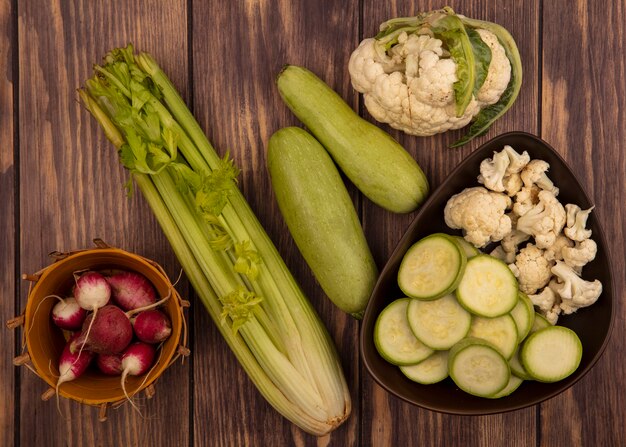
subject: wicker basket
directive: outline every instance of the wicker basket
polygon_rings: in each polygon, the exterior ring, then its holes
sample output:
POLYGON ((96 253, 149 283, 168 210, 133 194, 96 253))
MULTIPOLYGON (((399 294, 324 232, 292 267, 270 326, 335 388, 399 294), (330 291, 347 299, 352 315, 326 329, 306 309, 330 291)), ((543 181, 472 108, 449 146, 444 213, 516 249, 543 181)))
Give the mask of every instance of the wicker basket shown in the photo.
MULTIPOLYGON (((131 396, 143 390, 148 398, 154 394, 154 383, 172 363, 182 356, 188 355, 187 340, 187 328, 182 308, 189 306, 188 301, 182 300, 160 265, 153 261, 129 252, 109 246, 100 240, 95 239, 96 248, 66 252, 54 252, 50 254, 54 262, 42 270, 32 275, 23 275, 23 279, 31 281, 25 313, 9 321, 7 325, 12 328, 23 326, 23 353, 14 359, 14 365, 26 365, 50 386, 41 396, 44 401, 54 396, 58 373, 58 361, 69 334, 55 326, 50 317, 51 309, 58 302, 53 299, 43 299, 51 294, 68 295, 73 283, 73 272, 88 269, 98 270, 123 269, 135 271, 145 276, 155 287, 159 297, 171 296, 160 308, 169 316, 172 326, 172 334, 159 349, 155 366, 146 375, 126 378, 126 390, 131 396)), ((105 421, 108 405, 115 407, 127 402, 118 377, 105 375, 90 367, 85 374, 76 380, 62 384, 59 389, 59 395, 81 403, 100 407, 100 419, 105 421)))

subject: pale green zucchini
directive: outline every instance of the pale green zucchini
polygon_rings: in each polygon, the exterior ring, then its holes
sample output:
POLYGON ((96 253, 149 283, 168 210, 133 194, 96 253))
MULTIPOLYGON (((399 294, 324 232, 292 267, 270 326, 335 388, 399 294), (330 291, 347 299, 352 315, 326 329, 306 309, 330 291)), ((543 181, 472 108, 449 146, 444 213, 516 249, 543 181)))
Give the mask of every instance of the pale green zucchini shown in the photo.
POLYGON ((288 65, 281 72, 277 80, 278 89, 285 103, 327 150, 344 173, 365 196, 378 205, 392 212, 405 213, 413 211, 421 204, 428 194, 428 182, 420 167, 408 152, 385 131, 363 119, 334 91, 317 76, 303 67, 288 65))
POLYGON ((279 130, 269 139, 267 163, 274 192, 281 212, 293 238, 301 253, 323 290, 335 305, 357 318, 361 318, 377 278, 378 272, 352 201, 338 171, 329 155, 315 138, 301 128, 292 127, 279 130))

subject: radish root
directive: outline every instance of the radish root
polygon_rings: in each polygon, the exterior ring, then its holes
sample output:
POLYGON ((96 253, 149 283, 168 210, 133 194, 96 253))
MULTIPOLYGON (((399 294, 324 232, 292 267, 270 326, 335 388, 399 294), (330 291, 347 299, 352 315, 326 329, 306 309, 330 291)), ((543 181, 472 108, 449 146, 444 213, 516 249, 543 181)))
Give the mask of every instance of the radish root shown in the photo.
MULTIPOLYGON (((132 399, 132 396, 129 396, 125 387, 126 378, 128 375, 128 370, 125 370, 122 374, 121 379, 121 383, 124 394, 128 400, 135 410, 137 410, 140 416, 145 419, 145 418, 141 411, 132 399)), ((142 389, 148 378, 154 369, 155 369, 159 362, 162 354, 162 350, 159 350, 159 355, 154 364, 150 369, 150 370, 146 372, 143 380, 136 389, 133 395, 137 393, 138 390, 142 389)))
POLYGON ((159 306, 169 300, 172 295, 172 288, 170 288, 167 295, 165 297, 158 301, 149 305, 134 309, 127 311, 126 314, 129 318, 133 315, 141 312, 155 308, 159 306))
POLYGON ((78 355, 75 360, 74 363, 76 363, 80 357, 81 354, 86 343, 97 314, 97 312, 99 308, 94 308, 90 323, 88 327, 88 329, 85 335, 83 343, 81 345, 78 355))

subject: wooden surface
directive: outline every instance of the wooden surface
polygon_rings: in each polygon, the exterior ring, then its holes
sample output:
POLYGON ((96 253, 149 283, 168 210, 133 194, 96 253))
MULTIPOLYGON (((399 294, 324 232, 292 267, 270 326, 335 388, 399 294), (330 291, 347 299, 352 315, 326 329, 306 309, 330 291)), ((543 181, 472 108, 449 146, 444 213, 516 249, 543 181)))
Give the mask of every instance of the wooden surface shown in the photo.
MULTIPOLYGON (((41 402, 42 382, 25 368, 15 369, 11 361, 20 349, 20 332, 5 332, 0 339, 0 445, 7 446, 185 446, 281 446, 285 445, 352 446, 494 446, 553 446, 626 446, 625 293, 626 157, 622 148, 626 139, 625 2, 587 2, 583 0, 521 1, 486 2, 477 0, 448 2, 457 11, 472 17, 495 21, 509 29, 518 42, 524 67, 522 92, 514 106, 487 134, 457 151, 445 148, 461 131, 429 138, 410 137, 391 131, 419 162, 434 188, 469 153, 489 138, 508 130, 523 130, 542 136, 566 158, 595 202, 597 215, 609 240, 614 267, 617 315, 611 343, 596 367, 570 390, 536 407, 489 417, 448 416, 415 408, 385 393, 368 375, 359 361, 358 342, 359 323, 334 308, 322 293, 289 236, 272 197, 265 165, 265 143, 277 128, 298 123, 279 99, 273 80, 284 62, 305 65, 323 78, 366 117, 361 100, 351 88, 347 71, 348 56, 362 38, 373 35, 384 19, 444 6, 442 2, 353 0, 339 1, 239 1, 227 2, 190 0, 109 2, 46 0, 0 0, 0 252, 4 256, 0 273, 0 316, 3 321, 21 312, 26 302, 27 284, 19 279, 20 272, 31 273, 48 264, 47 252, 87 247, 93 237, 159 261, 170 275, 176 277, 180 267, 141 195, 127 199, 122 186, 127 177, 99 128, 77 102, 75 90, 90 75, 91 67, 111 48, 133 42, 137 48, 153 54, 177 86, 208 135, 222 153, 229 149, 242 170, 240 181, 243 192, 330 331, 338 347, 354 403, 351 418, 329 436, 318 439, 304 433, 279 416, 255 391, 184 279, 178 290, 190 299, 191 359, 170 368, 158 383, 156 396, 146 404, 143 418, 127 406, 112 412, 106 424, 97 422, 97 410, 61 400, 61 416, 52 402, 41 402)), ((413 216, 393 215, 370 203, 349 185, 377 263, 381 268, 413 216)))

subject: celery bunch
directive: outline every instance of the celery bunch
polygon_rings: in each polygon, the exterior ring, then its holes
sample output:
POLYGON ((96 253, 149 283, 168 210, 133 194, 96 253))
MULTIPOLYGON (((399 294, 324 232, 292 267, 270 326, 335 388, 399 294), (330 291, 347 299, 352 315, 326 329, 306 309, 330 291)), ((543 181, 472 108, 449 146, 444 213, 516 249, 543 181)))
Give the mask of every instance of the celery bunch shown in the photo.
POLYGON ((145 53, 135 55, 131 45, 111 51, 106 55, 103 66, 96 66, 94 75, 79 92, 82 101, 118 149, 120 161, 129 171, 157 218, 189 280, 235 355, 261 393, 277 411, 309 433, 322 436, 340 425, 349 416, 351 405, 348 388, 333 344, 326 330, 237 187, 236 181, 239 171, 227 155, 222 158, 215 151, 170 81, 151 56, 145 53))

